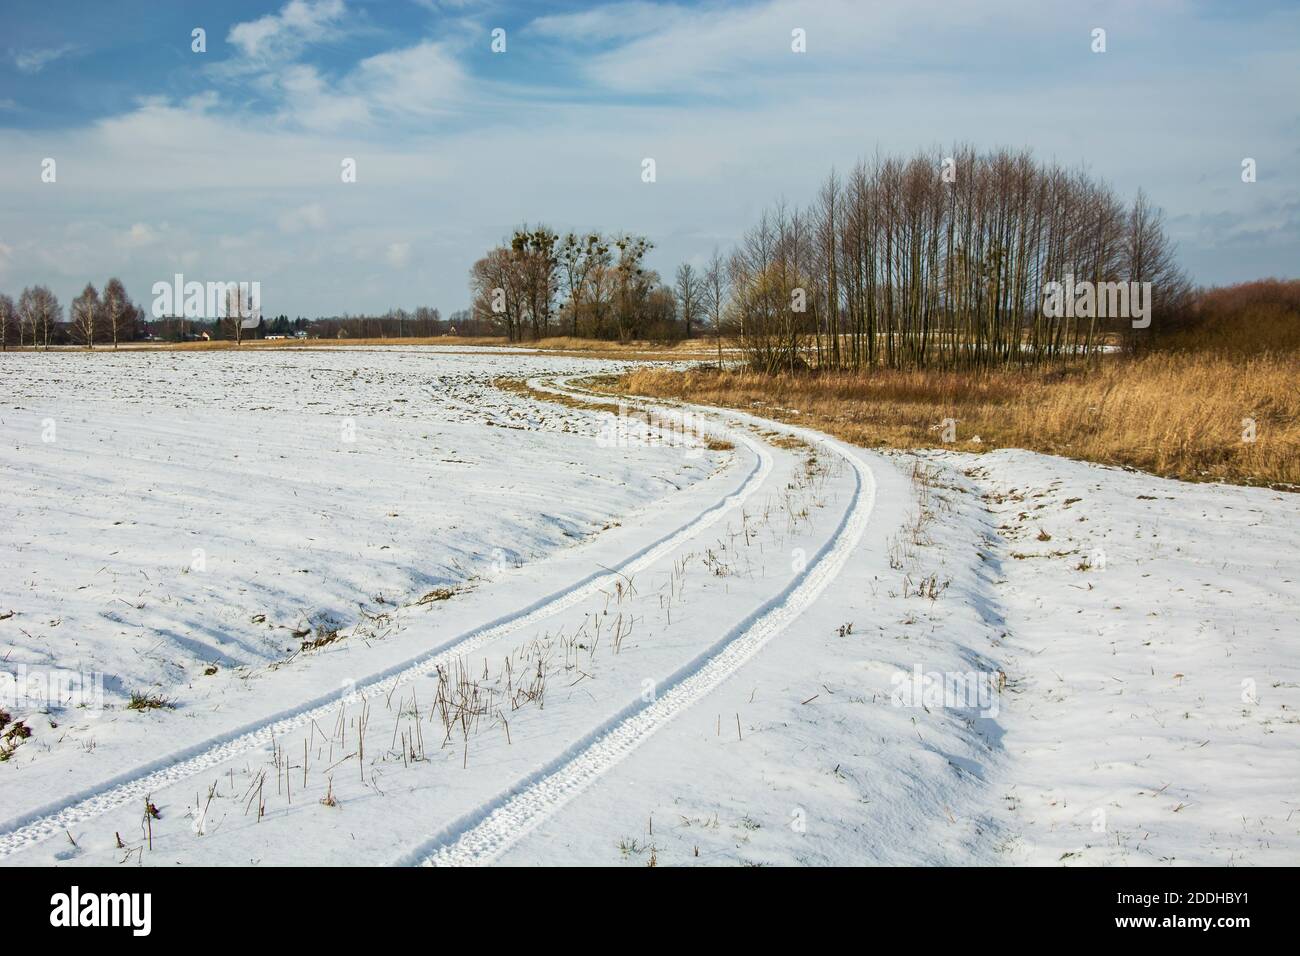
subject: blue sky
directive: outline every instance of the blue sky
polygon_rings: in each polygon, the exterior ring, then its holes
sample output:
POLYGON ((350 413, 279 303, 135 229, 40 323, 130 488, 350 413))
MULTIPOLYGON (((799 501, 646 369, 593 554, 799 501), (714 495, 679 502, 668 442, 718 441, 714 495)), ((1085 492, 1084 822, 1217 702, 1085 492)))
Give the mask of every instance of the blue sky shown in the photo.
POLYGON ((467 270, 477 256, 521 222, 646 233, 657 244, 650 263, 663 272, 727 246, 773 201, 807 202, 832 164, 843 170, 862 156, 967 142, 983 147, 1031 147, 1039 157, 1087 168, 1129 197, 1141 186, 1165 211, 1185 269, 1200 283, 1300 274, 1300 3, 1047 0, 758 0, 692 3, 502 3, 447 0, 295 0, 288 2, 7 2, 0 9, 0 292, 44 281, 67 303, 85 283, 120 274, 136 300, 147 303, 152 283, 182 271, 188 279, 260 281, 265 312, 312 315, 437 304, 445 313, 467 304, 467 270), (1242 158, 1257 160, 1258 182, 1241 183, 1242 158), (342 159, 357 160, 357 183, 340 182, 342 159), (790 52, 790 31, 806 30, 807 53, 790 52), (1090 50, 1093 28, 1106 29, 1106 53, 1090 50), (640 180, 644 157, 656 159, 657 182, 640 180), (57 182, 41 182, 41 162, 57 162, 57 182), (194 28, 206 30, 207 52, 191 51, 194 28), (496 28, 506 30, 506 52, 490 50, 496 28))

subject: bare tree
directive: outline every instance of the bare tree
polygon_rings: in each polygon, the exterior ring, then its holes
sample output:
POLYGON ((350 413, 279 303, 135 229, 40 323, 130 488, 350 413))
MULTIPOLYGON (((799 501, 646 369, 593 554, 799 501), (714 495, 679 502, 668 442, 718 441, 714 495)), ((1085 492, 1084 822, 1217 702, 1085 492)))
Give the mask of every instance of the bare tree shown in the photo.
POLYGON ((27 286, 20 295, 17 307, 18 313, 17 320, 19 328, 19 343, 21 348, 23 341, 23 328, 30 328, 32 347, 36 347, 36 310, 35 293, 33 288, 27 286))
POLYGON ((253 303, 250 290, 232 283, 226 290, 226 320, 231 334, 237 345, 242 344, 243 332, 246 320, 252 325, 252 319, 261 320, 260 307, 253 303))
POLYGON ((95 337, 97 316, 102 308, 98 291, 89 282, 79 296, 74 299, 71 305, 71 315, 75 334, 88 349, 92 349, 95 337))
POLYGON ((692 323, 699 314, 703 296, 702 280, 689 263, 682 263, 677 270, 675 280, 675 292, 681 316, 685 324, 685 335, 688 339, 692 337, 692 323))
POLYGON ((619 251, 613 267, 615 288, 615 315, 619 341, 627 341, 637 336, 641 328, 645 302, 650 292, 657 283, 657 278, 644 267, 644 258, 653 245, 646 237, 622 234, 613 240, 613 246, 619 251))
POLYGON ((416 330, 414 334, 421 337, 429 337, 439 334, 441 323, 440 311, 435 307, 419 306, 415 309, 413 320, 416 330))
MULTIPOLYGON (((1178 314, 1184 310, 1191 293, 1191 286, 1174 261, 1173 250, 1163 228, 1163 211, 1151 206, 1144 192, 1140 189, 1126 220, 1123 253, 1128 277, 1134 281, 1152 283, 1152 291, 1159 290, 1162 308, 1166 314, 1178 314)), ((1131 348, 1139 343, 1138 332, 1130 325, 1125 331, 1131 348)))
POLYGON ((17 315, 14 301, 9 296, 0 294, 0 351, 7 351, 8 343, 11 330, 16 322, 17 315))
POLYGON ((813 227, 816 234, 816 257, 824 278, 824 318, 827 343, 827 360, 832 367, 838 367, 842 364, 841 353, 840 328, 841 312, 838 273, 839 252, 838 248, 840 215, 842 202, 840 181, 833 168, 819 194, 813 227))
POLYGON ((109 279, 104 288, 103 295, 103 305, 104 313, 108 323, 114 349, 118 347, 123 321, 132 309, 132 305, 120 280, 114 277, 109 279))
POLYGON ((726 306, 729 286, 727 264, 716 246, 703 276, 704 300, 705 310, 713 327, 718 353, 718 368, 722 369, 722 328, 726 306))
POLYGON ((522 337, 522 321, 521 306, 524 281, 520 262, 510 248, 496 247, 475 263, 471 270, 471 290, 473 295, 472 314, 479 323, 495 328, 504 325, 508 340, 514 342, 522 337))
POLYGON ((19 299, 20 320, 25 320, 29 325, 33 347, 42 342, 47 352, 49 347, 49 333, 52 326, 57 323, 62 311, 57 298, 51 290, 42 285, 25 288, 19 299))
POLYGON ((805 337, 815 327, 816 317, 807 311, 808 302, 815 299, 815 284, 808 272, 810 258, 808 220, 781 203, 773 210, 762 215, 758 224, 746 234, 731 261, 733 304, 741 325, 741 344, 753 366, 766 373, 795 369, 803 359, 805 337))
POLYGON ((589 326, 592 335, 598 338, 606 338, 614 336, 612 317, 616 297, 617 281, 617 274, 607 250, 606 255, 594 265, 588 280, 588 289, 584 300, 589 317, 589 326))
POLYGON ((582 304, 589 286, 599 268, 609 263, 609 244, 598 234, 594 232, 581 238, 569 232, 560 243, 558 249, 558 258, 564 273, 567 289, 572 335, 578 337, 582 304))
POLYGON ((522 281, 523 304, 527 310, 534 340, 550 335, 550 322, 557 286, 557 275, 560 265, 557 250, 559 239, 554 231, 542 224, 530 231, 526 225, 513 233, 510 248, 518 263, 522 281))

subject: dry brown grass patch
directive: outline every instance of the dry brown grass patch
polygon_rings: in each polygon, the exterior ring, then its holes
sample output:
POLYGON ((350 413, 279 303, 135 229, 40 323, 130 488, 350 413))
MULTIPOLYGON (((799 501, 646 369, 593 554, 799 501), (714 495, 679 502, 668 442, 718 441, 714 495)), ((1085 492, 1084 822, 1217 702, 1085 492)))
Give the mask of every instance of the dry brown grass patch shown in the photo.
POLYGON ((1288 487, 1300 485, 1300 378, 1294 354, 1267 354, 1246 359, 1212 355, 1173 355, 1105 359, 1095 367, 978 374, 916 371, 762 375, 744 369, 636 370, 622 377, 617 387, 625 393, 657 396, 740 409, 784 421, 817 428, 859 445, 903 448, 946 447, 969 451, 1014 447, 1140 469, 1164 476, 1288 487), (957 441, 944 444, 941 422, 955 418, 957 441), (1244 441, 1245 419, 1254 419, 1256 441, 1244 441))

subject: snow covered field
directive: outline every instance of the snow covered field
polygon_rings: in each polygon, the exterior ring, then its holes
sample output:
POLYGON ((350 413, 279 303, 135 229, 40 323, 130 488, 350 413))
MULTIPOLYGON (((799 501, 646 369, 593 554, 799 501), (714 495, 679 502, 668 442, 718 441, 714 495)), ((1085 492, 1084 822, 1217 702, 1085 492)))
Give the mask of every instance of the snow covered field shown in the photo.
POLYGON ((591 419, 490 388, 493 378, 530 369, 530 359, 472 353, 433 357, 416 351, 325 352, 7 356, 5 405, 1 413, 4 546, 0 568, 15 616, 13 662, 105 669, 119 692, 185 683, 204 663, 232 668, 280 659, 299 631, 339 626, 419 599, 439 588, 465 588, 494 568, 528 562, 590 535, 630 508, 707 475, 709 462, 658 449, 610 450, 596 446, 591 419))
POLYGON ((492 385, 503 376, 563 390, 569 377, 617 370, 619 363, 483 350, 320 349, 0 356, 0 659, 38 692, 69 671, 102 679, 103 699, 11 699, 0 771, 0 857, 9 863, 585 863, 630 865, 887 863, 1182 864, 1300 863, 1300 499, 1279 492, 1175 482, 1026 452, 879 454, 732 413, 705 413, 709 442, 609 440, 612 416, 589 407, 544 403, 492 385), (170 706, 129 709, 132 693, 170 706))

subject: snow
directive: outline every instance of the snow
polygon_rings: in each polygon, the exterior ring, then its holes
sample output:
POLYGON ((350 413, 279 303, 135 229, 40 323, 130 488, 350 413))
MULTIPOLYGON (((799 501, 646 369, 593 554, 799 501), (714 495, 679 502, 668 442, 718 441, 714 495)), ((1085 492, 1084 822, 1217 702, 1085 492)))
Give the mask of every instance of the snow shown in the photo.
POLYGON ((291 632, 320 624, 351 625, 361 617, 408 603, 440 587, 465 587, 497 565, 510 566, 537 559, 597 531, 635 505, 707 475, 707 463, 659 448, 633 449, 615 459, 591 441, 590 419, 490 388, 490 380, 528 363, 477 354, 430 362, 417 352, 311 352, 13 356, 2 372, 12 387, 0 418, 3 546, 0 575, 9 584, 1 604, 17 612, 9 625, 10 663, 104 669, 118 693, 182 683, 203 663, 232 668, 275 660, 296 643, 291 632))
POLYGON ((1268 864, 1300 861, 1297 750, 1300 499, 1274 491, 1179 482, 1022 451, 876 453, 737 413, 697 412, 732 449, 708 452, 696 442, 608 442, 609 414, 537 401, 491 385, 503 375, 563 391, 570 377, 617 370, 618 362, 477 349, 320 349, 0 357, 8 392, 0 417, 1 535, 0 639, 8 666, 82 668, 106 674, 104 707, 7 708, 33 730, 0 767, 0 858, 11 863, 178 863, 1001 864, 1268 864), (175 709, 125 710, 126 695, 147 688, 174 700, 175 709), (145 800, 160 809, 150 838, 140 824, 145 800), (342 639, 302 652, 309 640, 340 626, 342 639))
POLYGON ((933 473, 924 489, 910 478, 917 456, 869 456, 879 484, 878 503, 859 557, 793 629, 695 713, 673 725, 583 796, 583 813, 558 816, 516 845, 501 862, 536 865, 564 850, 575 858, 628 865, 878 864, 893 865, 1286 865, 1300 860, 1300 815, 1297 810, 1300 679, 1297 567, 1300 499, 1267 490, 1184 483, 1022 451, 998 451, 979 456, 933 451, 919 457, 933 473), (1006 686, 995 707, 894 707, 898 678, 920 668, 927 674, 1006 673, 1006 686), (890 568, 891 535, 906 531, 921 499, 934 515, 905 569, 890 568), (903 596, 902 580, 934 573, 948 585, 935 600, 903 596))
POLYGON ((1020 452, 1000 452, 979 461, 989 474, 977 480, 993 497, 993 514, 1007 542, 1000 593, 1010 624, 1003 658, 1016 683, 1003 743, 1015 775, 1007 778, 1006 809, 1018 827, 1014 859, 1037 863, 1071 861, 1089 864, 1294 864, 1300 856, 1300 759, 1300 497, 1268 490, 1184 483, 1020 452))

